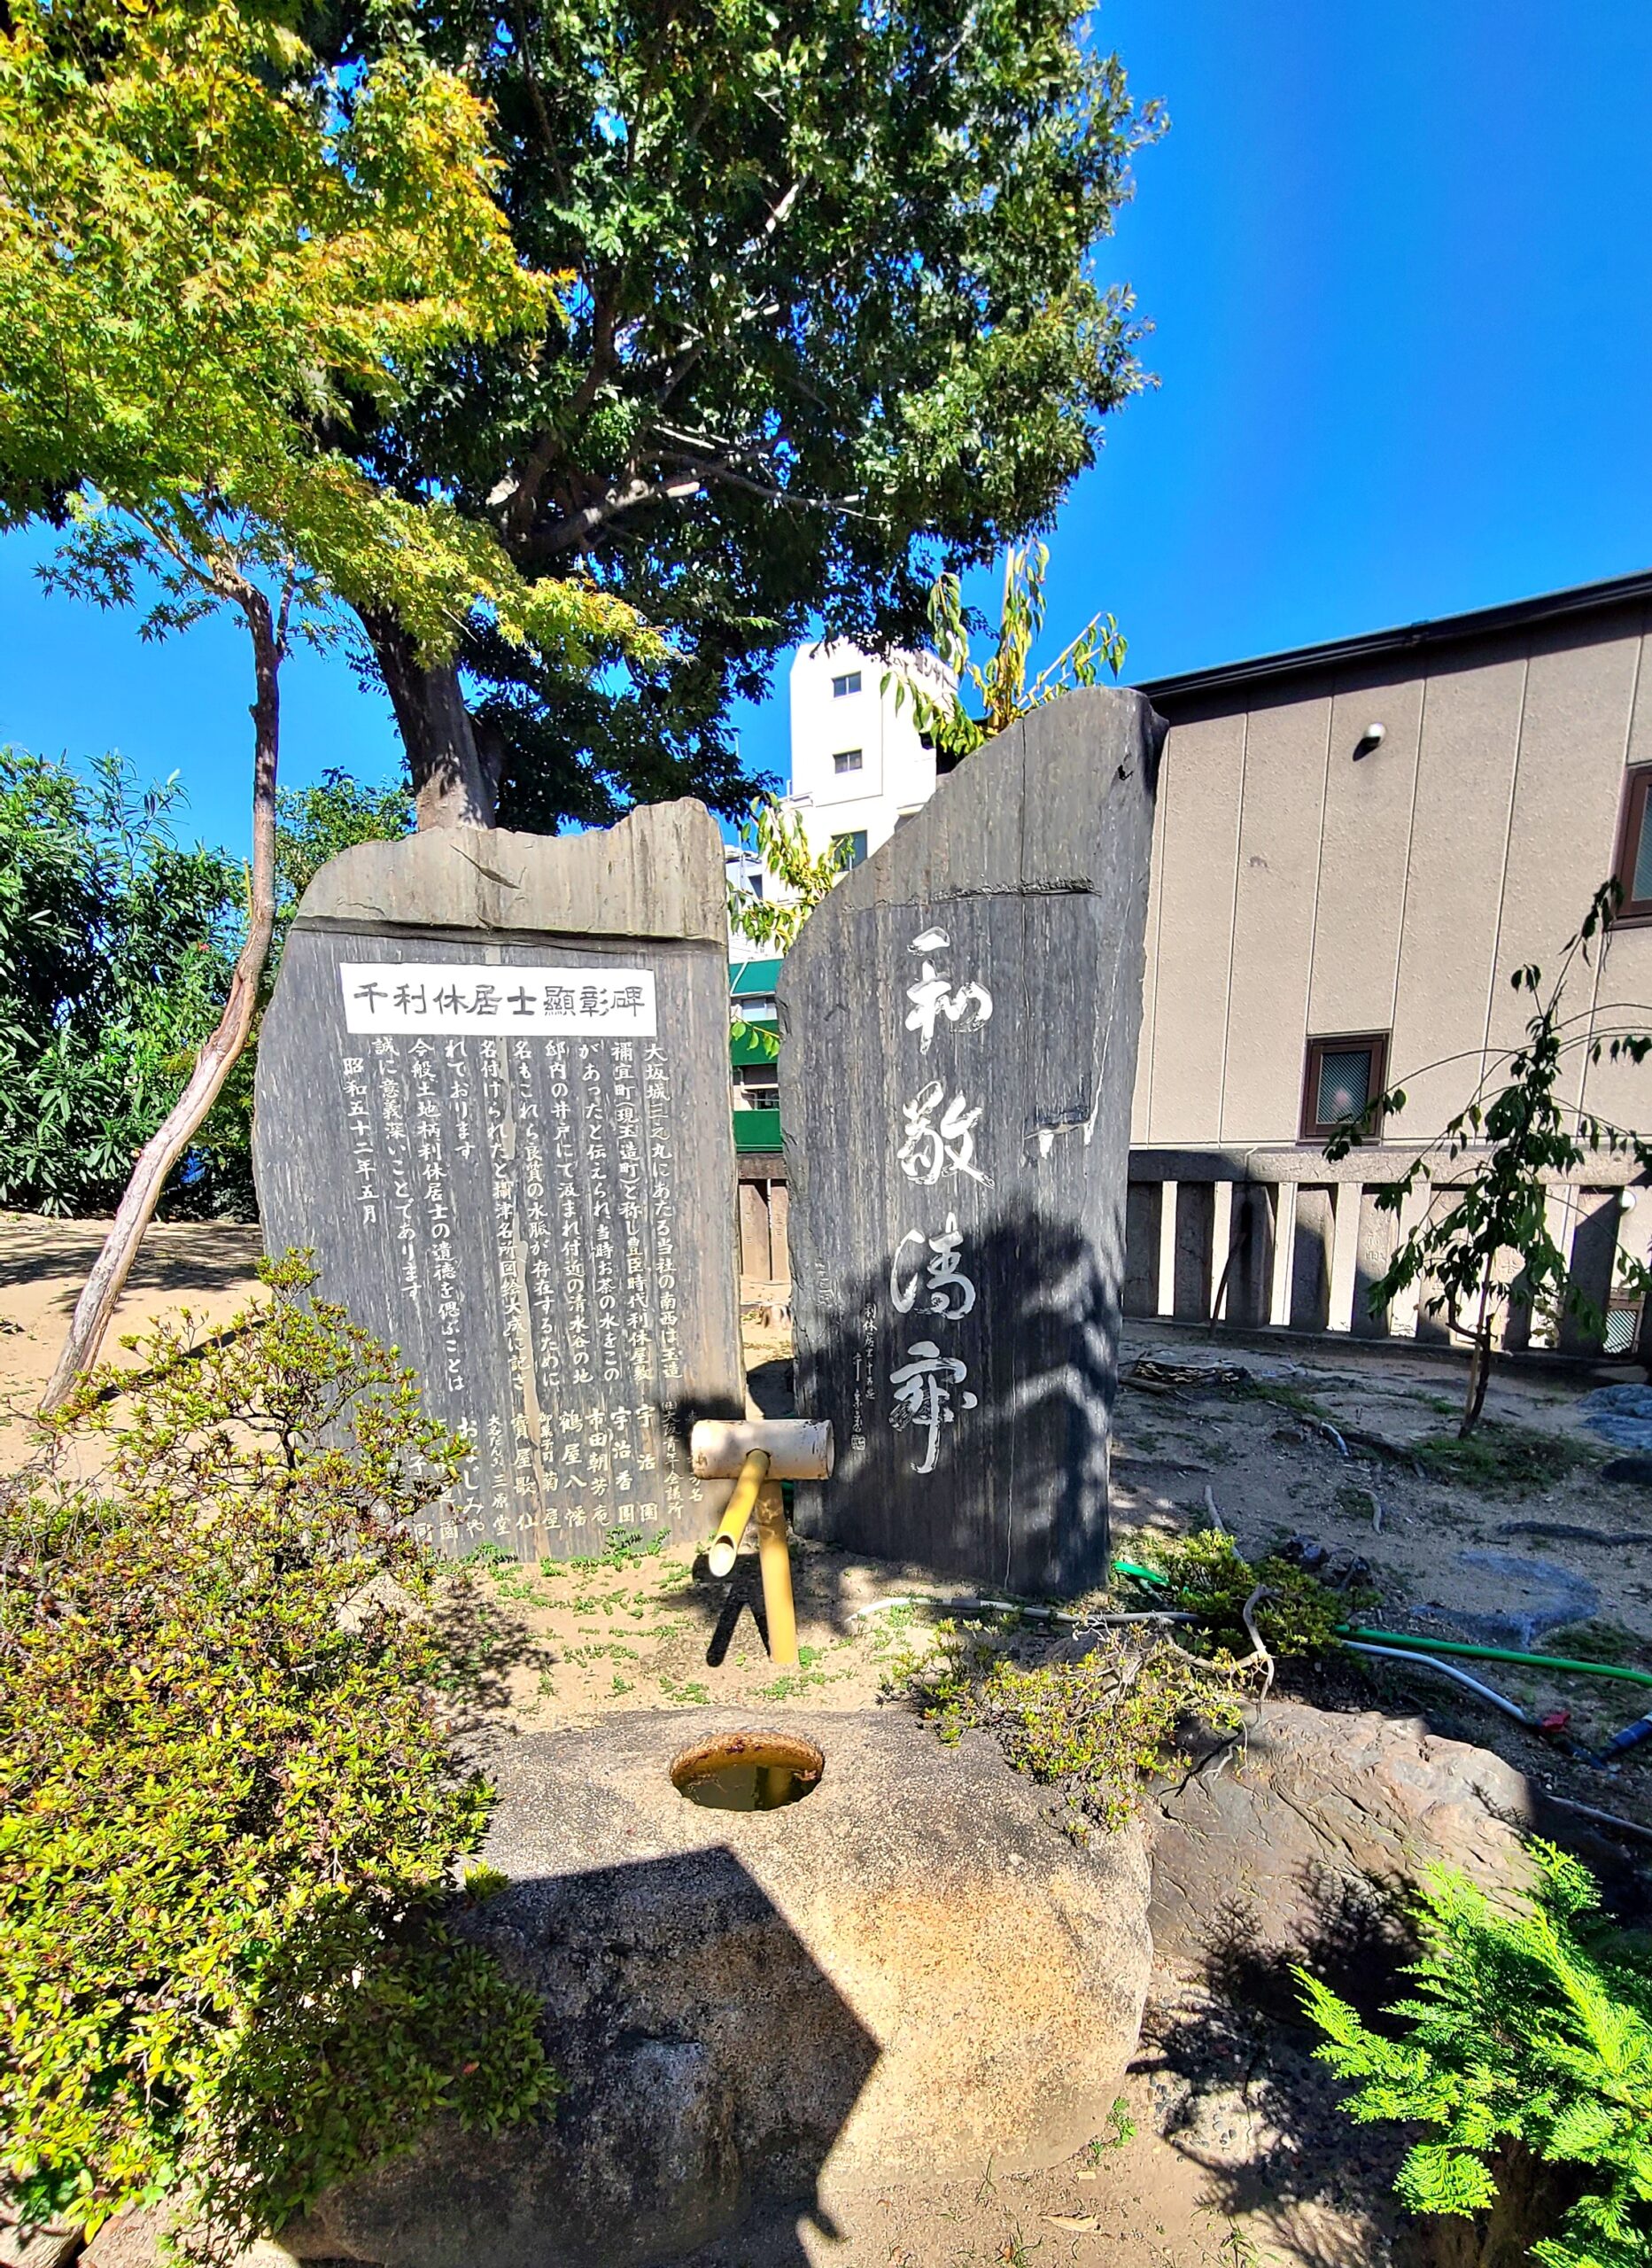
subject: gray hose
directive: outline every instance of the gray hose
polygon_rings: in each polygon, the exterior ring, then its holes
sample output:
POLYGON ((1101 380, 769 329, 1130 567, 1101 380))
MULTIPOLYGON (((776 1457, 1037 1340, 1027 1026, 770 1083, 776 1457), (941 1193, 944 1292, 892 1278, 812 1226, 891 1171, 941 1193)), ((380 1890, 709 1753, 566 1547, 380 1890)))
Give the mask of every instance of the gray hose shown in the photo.
POLYGON ((985 1612, 1016 1613, 1032 1620, 1064 1623, 1081 1628, 1100 1624, 1149 1622, 1191 1622, 1199 1619, 1193 1613, 1162 1610, 1097 1612, 1081 1616, 1065 1613, 1046 1606, 1024 1604, 1011 1601, 970 1596, 945 1598, 925 1595, 911 1595, 877 1599, 850 1612, 851 1621, 895 1607, 924 1606, 955 1613, 971 1614, 985 1612))
POLYGON ((1343 1641, 1347 1651, 1429 1667, 1470 1689, 1529 1729, 1537 1729, 1536 1722, 1525 1711, 1466 1672, 1447 1662, 1428 1656, 1381 1646, 1343 1641))

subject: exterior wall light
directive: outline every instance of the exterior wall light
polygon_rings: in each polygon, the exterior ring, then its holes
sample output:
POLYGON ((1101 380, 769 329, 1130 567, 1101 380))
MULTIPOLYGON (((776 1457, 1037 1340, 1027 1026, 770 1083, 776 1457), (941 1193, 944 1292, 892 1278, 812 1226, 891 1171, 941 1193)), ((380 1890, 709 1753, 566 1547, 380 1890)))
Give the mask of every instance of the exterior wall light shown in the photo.
POLYGON ((1385 738, 1385 725, 1379 721, 1374 721, 1367 726, 1353 750, 1353 758, 1356 762, 1376 751, 1385 738))

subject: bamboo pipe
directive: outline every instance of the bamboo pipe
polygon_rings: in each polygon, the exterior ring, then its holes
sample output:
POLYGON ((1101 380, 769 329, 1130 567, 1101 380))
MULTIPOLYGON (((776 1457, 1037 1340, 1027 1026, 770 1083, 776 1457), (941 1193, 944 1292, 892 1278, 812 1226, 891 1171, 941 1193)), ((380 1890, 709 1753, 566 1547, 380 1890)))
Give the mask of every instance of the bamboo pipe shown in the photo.
POLYGON ((693 1471, 701 1478, 732 1478, 741 1471, 744 1460, 753 1450, 764 1449, 771 1456, 770 1478, 781 1480, 823 1480, 830 1478, 834 1465, 833 1429, 829 1422, 796 1419, 764 1419, 755 1413, 745 1420, 698 1420, 691 1429, 690 1449, 693 1471))
POLYGON ((718 1579, 726 1578, 733 1571, 739 1544, 767 1480, 772 1458, 766 1450, 754 1449, 743 1457, 736 1482, 718 1528, 707 1550, 710 1573, 718 1579))
POLYGON ((765 1480, 756 1493, 756 1514, 760 1568, 771 1661, 785 1668, 798 1665, 796 1626, 786 1517, 781 1489, 778 1482, 765 1480))

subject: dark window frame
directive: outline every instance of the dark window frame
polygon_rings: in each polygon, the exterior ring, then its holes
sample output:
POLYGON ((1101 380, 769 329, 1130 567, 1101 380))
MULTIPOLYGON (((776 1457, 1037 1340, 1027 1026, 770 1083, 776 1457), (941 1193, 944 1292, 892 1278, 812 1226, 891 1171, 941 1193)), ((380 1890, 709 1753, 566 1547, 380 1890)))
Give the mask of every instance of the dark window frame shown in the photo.
POLYGON ((1634 871, 1642 833, 1647 823, 1648 797, 1652 795, 1652 764, 1628 766, 1621 807, 1613 872, 1624 893, 1616 919, 1624 922, 1652 922, 1652 898, 1635 899, 1633 894, 1634 871))
MULTIPOLYGON (((1304 1068, 1299 1138, 1305 1143, 1322 1144, 1340 1122, 1320 1122, 1315 1115, 1324 1055, 1369 1049, 1372 1060, 1369 1094, 1375 1099, 1386 1090, 1386 1070, 1392 1034, 1387 1031, 1311 1036, 1307 1042, 1304 1068)), ((1383 1130, 1380 1115, 1369 1124, 1368 1138, 1380 1140, 1383 1130)))

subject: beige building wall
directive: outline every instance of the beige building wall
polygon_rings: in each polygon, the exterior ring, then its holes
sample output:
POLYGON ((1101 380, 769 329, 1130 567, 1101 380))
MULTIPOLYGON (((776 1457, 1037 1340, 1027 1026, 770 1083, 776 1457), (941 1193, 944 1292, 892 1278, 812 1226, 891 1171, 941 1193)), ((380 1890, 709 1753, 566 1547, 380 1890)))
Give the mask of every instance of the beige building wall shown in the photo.
MULTIPOLYGON (((1390 1146, 1410 1150, 1433 1136, 1520 1041, 1524 1015, 1509 975, 1530 960, 1552 975, 1594 889, 1613 869, 1627 766, 1652 761, 1652 602, 1617 594, 1430 626, 1410 650, 1303 656, 1270 676, 1236 671, 1147 688, 1171 722, 1161 779, 1133 1141, 1148 1146, 1275 1146, 1298 1142, 1309 1038, 1389 1033, 1388 1076, 1407 1087, 1408 1107, 1384 1129, 1390 1146), (1379 723, 1381 744, 1356 757, 1369 726, 1379 723)), ((1602 1008, 1605 1023, 1652 1029, 1652 926, 1625 926, 1568 986, 1569 1009, 1602 1008)), ((1652 1065, 1590 1064, 1580 1046, 1568 1072, 1569 1096, 1621 1122, 1652 1130, 1652 1065)))

